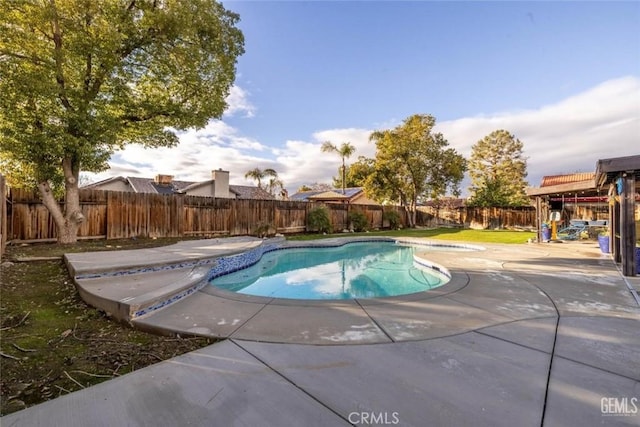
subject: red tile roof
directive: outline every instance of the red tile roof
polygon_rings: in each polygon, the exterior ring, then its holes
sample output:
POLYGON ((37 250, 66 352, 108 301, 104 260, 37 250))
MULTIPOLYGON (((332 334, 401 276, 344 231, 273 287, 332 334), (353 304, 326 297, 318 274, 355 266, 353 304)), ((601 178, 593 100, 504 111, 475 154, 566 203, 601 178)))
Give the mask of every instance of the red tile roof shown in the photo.
POLYGON ((545 176, 542 179, 540 187, 545 187, 564 184, 593 180, 595 177, 595 173, 591 172, 586 172, 582 173, 578 173, 561 175, 545 176))

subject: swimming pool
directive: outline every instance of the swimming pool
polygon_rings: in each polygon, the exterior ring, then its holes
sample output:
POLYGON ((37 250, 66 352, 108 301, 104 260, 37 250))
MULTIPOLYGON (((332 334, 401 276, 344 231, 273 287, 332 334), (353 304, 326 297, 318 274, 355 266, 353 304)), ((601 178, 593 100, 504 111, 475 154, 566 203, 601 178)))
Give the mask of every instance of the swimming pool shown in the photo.
POLYGON ((296 299, 343 299, 387 297, 414 293, 429 290, 447 283, 450 278, 446 271, 430 268, 414 256, 416 252, 432 249, 465 250, 469 249, 450 246, 443 247, 418 245, 401 245, 394 242, 377 241, 348 243, 337 247, 288 248, 265 253, 257 263, 249 267, 211 279, 210 284, 224 290, 256 296, 296 299))

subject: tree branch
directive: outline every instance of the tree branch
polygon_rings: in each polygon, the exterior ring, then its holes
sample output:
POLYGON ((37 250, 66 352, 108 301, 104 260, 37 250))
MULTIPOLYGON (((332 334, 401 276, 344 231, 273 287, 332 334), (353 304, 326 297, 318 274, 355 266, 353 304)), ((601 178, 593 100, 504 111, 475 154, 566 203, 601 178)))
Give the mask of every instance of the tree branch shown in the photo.
POLYGON ((64 59, 62 49, 63 42, 62 41, 62 35, 59 24, 58 19, 57 11, 54 0, 50 0, 50 5, 54 13, 51 24, 52 25, 53 39, 55 48, 54 52, 54 56, 56 71, 56 80, 59 87, 58 96, 63 105, 68 111, 73 109, 71 104, 66 96, 65 79, 64 77, 63 64, 64 59))

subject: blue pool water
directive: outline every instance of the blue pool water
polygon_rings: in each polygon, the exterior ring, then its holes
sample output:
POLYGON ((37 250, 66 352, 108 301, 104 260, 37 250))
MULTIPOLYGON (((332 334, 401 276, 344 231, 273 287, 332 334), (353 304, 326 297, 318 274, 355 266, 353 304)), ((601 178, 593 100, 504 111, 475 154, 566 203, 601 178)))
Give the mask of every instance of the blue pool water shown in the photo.
POLYGON ((275 251, 264 254, 259 262, 247 268, 215 278, 210 283, 219 288, 244 294, 269 297, 300 299, 338 299, 373 298, 409 294, 434 288, 447 282, 449 277, 437 271, 418 264, 414 260, 414 252, 419 251, 423 252, 428 247, 399 245, 392 242, 348 243, 339 247, 317 248, 294 248, 275 251))

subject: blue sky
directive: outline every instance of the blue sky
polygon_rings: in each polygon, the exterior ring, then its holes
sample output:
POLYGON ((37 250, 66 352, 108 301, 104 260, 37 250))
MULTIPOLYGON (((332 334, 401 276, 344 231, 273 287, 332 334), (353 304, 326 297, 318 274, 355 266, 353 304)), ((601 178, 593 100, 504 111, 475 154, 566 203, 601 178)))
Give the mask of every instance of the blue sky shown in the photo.
POLYGON ((232 183, 247 184, 243 174, 255 167, 276 169, 292 194, 301 184, 329 183, 339 164, 338 156, 319 152, 325 139, 338 144, 348 140, 358 149, 350 161, 361 155, 373 158, 376 148, 367 140, 371 131, 395 127, 405 118, 416 113, 432 114, 438 121, 437 129, 462 155, 469 156, 472 145, 493 130, 506 128, 523 142, 531 185, 538 185, 543 175, 594 170, 596 159, 640 154, 640 2, 501 2, 227 1, 225 7, 240 14, 246 53, 239 59, 236 83, 228 99, 229 108, 221 120, 214 120, 203 130, 183 132, 178 148, 146 150, 134 145, 112 157, 112 169, 100 175, 152 176, 161 172, 192 180, 208 179, 210 169, 230 169, 232 183))

